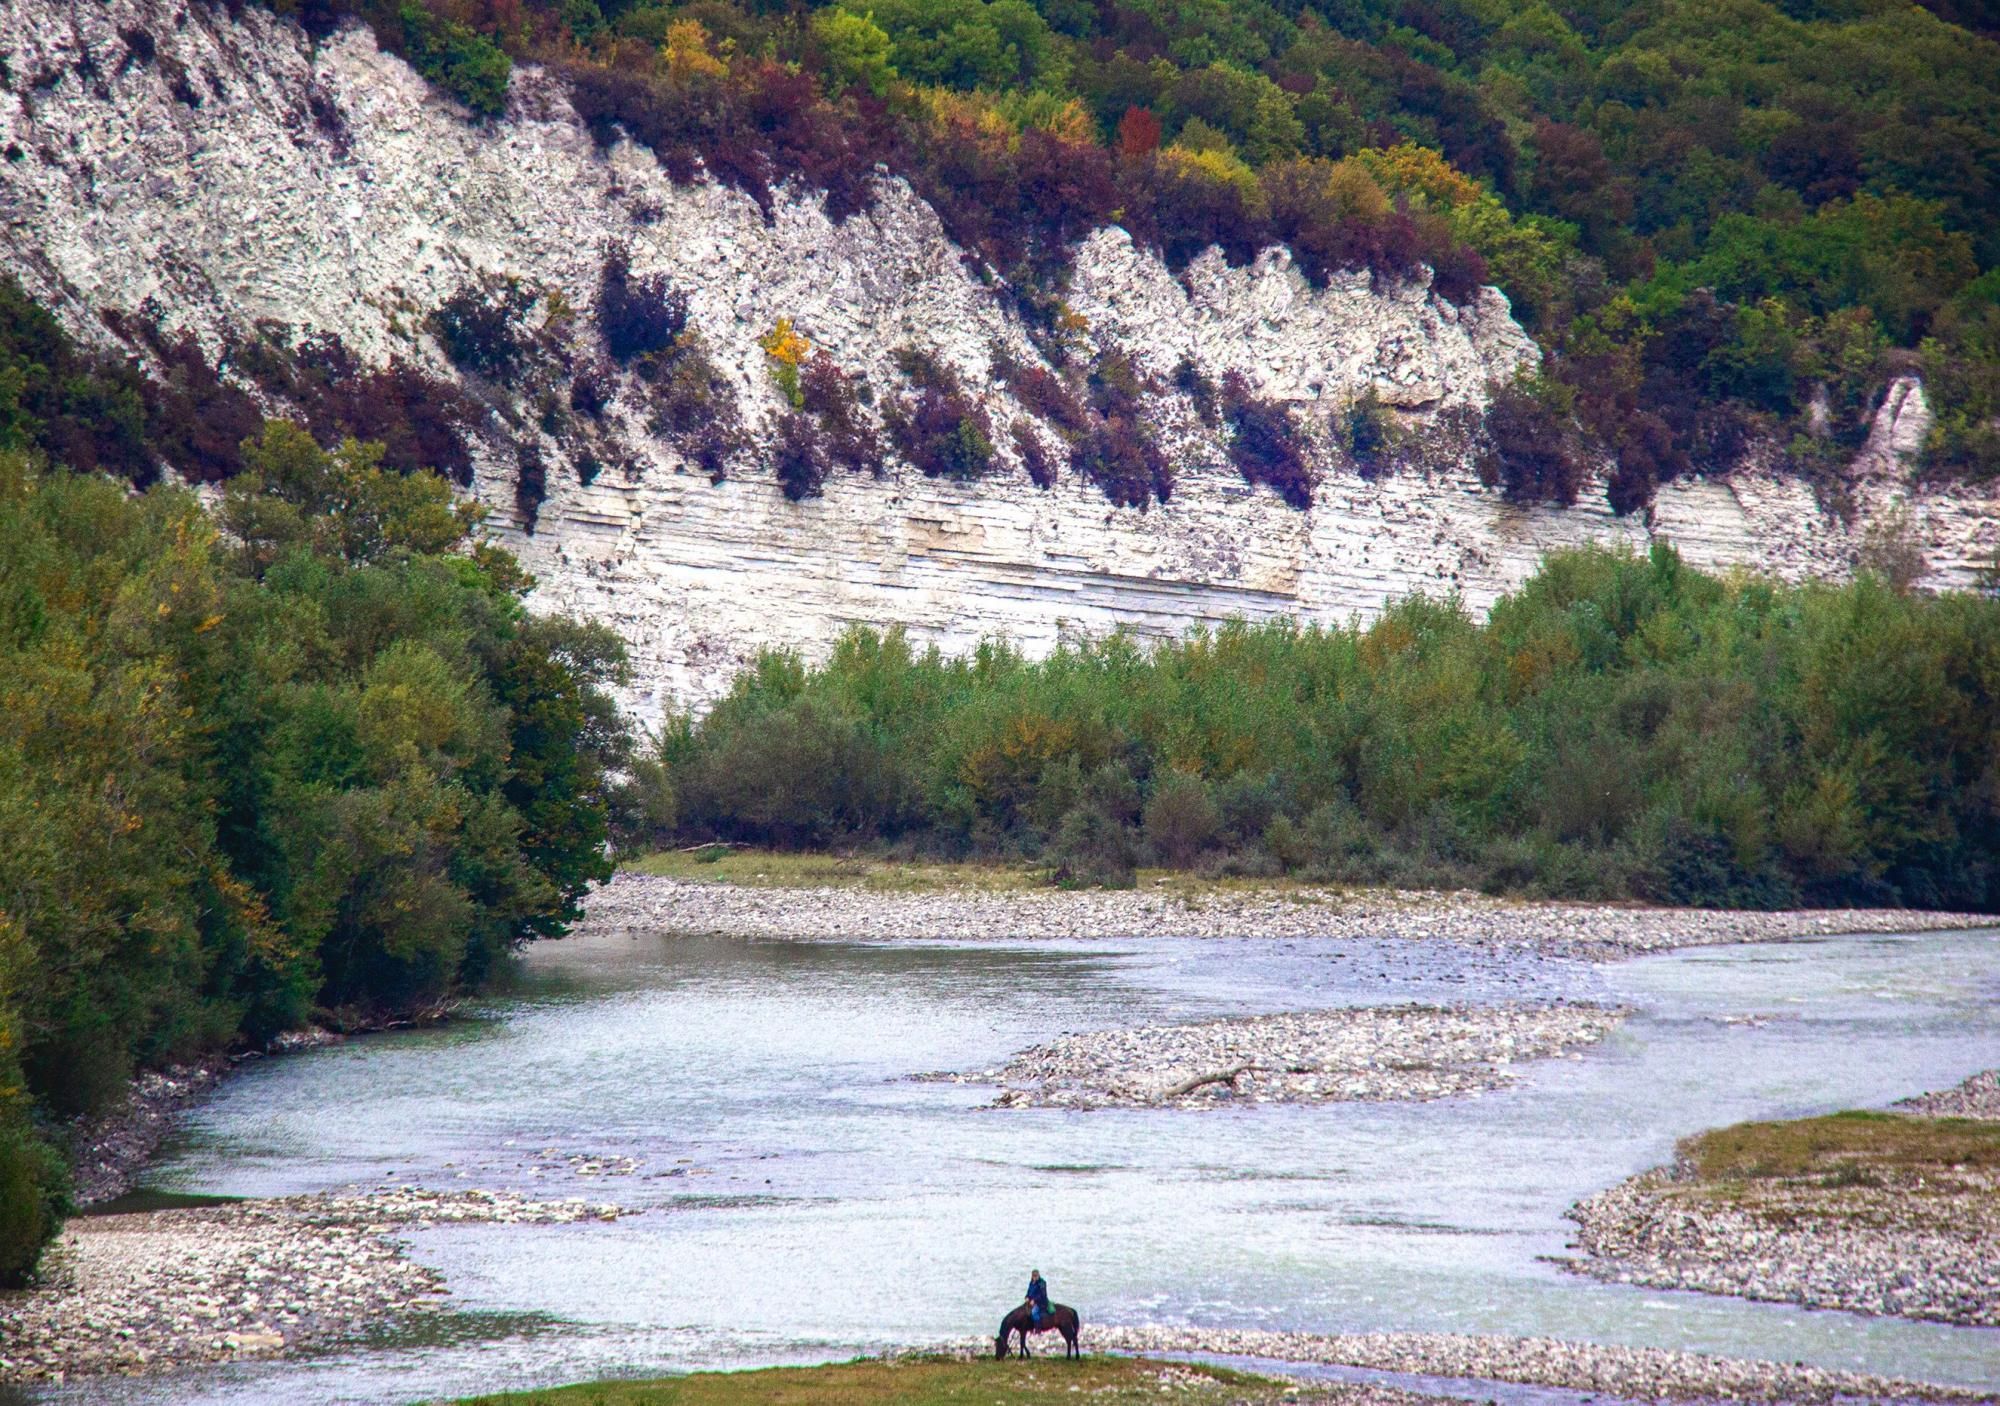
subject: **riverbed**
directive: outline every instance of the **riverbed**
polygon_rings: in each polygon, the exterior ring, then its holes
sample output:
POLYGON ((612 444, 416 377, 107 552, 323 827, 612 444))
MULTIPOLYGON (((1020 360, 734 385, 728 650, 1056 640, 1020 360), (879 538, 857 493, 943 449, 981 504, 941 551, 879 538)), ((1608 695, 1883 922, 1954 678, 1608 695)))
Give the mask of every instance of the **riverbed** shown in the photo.
POLYGON ((407 1331, 295 1358, 36 1390, 29 1400, 137 1403, 395 1402, 618 1373, 815 1360, 989 1333, 1034 1266, 1092 1322, 1332 1332, 1404 1331, 1537 1335, 1807 1363, 2000 1391, 2000 1333, 1605 1284, 1561 1272, 1572 1202, 1668 1157, 1676 1137, 1725 1122, 1879 1105, 2000 1063, 2000 938, 1993 931, 1839 937, 1696 948, 1612 963, 1461 942, 1364 939, 1041 938, 1031 943, 688 938, 635 929, 536 946, 512 985, 444 1028, 379 1036, 251 1064, 201 1107, 148 1178, 154 1189, 255 1197, 398 1186, 610 1201, 640 1214, 571 1225, 458 1225, 408 1231, 412 1256, 444 1277, 453 1306, 407 1331), (1078 1109, 989 1106, 992 1090, 910 1076, 1002 1064, 1017 1051, 1074 1032, 1363 1005, 1482 1005, 1576 1001, 1630 1012, 1597 1044, 1519 1065, 1504 1088, 1423 1102, 1078 1109))

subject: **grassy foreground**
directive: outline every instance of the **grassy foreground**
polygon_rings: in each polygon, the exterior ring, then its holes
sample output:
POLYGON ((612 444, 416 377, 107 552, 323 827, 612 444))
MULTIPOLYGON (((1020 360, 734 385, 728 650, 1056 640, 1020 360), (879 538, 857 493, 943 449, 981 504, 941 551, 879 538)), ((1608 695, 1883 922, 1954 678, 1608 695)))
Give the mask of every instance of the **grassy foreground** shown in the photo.
POLYGON ((1164 1392, 1186 1406, 1251 1406, 1297 1398, 1287 1384, 1200 1365, 1094 1355, 1075 1361, 1052 1356, 1027 1362, 933 1358, 858 1361, 827 1366, 697 1374, 646 1381, 590 1383, 556 1389, 469 1398, 458 1406, 1019 1406, 1066 1406, 1082 1394, 1099 1406, 1158 1401, 1164 1392))

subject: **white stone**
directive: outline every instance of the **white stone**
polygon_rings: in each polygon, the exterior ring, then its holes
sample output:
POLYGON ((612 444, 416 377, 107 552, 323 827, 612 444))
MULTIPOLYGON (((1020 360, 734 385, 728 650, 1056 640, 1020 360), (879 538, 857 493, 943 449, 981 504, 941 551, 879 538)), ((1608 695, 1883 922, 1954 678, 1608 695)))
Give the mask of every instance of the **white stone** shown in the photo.
MULTIPOLYGON (((99 311, 151 309, 210 348, 259 318, 336 331, 365 358, 400 355, 450 370, 414 328, 475 273, 518 275, 589 312, 608 241, 629 240, 639 271, 671 273, 754 427, 779 413, 756 340, 780 316, 881 389, 895 384, 889 353, 907 342, 932 348, 984 388, 993 345, 1030 358, 1029 339, 905 184, 888 180, 875 210, 835 226, 813 198, 782 195, 768 224, 746 196, 707 184, 676 188, 648 153, 627 142, 600 154, 549 74, 518 69, 506 118, 479 124, 354 27, 317 46, 262 8, 225 11, 158 0, 16 0, 0 9, 11 86, 0 94, 0 143, 21 153, 0 165, 0 262, 80 335, 109 344, 99 311), (148 29, 162 59, 125 66, 120 29, 148 29), (192 109, 170 95, 165 61, 182 64, 204 101, 192 109), (338 138, 317 126, 309 96, 341 113, 338 138), (96 57, 97 79, 77 77, 80 45, 96 57), (29 92, 29 76, 61 68, 55 87, 29 92)), ((1929 556, 1928 586, 1961 586, 2000 543, 2000 511, 1989 496, 1911 490, 1907 463, 1930 421, 1920 385, 1892 386, 1863 457, 1852 527, 1822 514, 1806 484, 1754 467, 1666 488, 1646 520, 1613 518, 1594 489, 1569 511, 1510 508, 1460 463, 1374 482, 1333 471, 1303 514, 1242 481, 1176 396, 1158 398, 1178 476, 1170 504, 1119 510, 1072 476, 1039 493, 1011 460, 978 486, 926 480, 912 471, 829 480, 824 498, 792 505, 755 463, 715 487, 647 431, 629 396, 612 407, 623 456, 586 488, 549 443, 549 495, 532 538, 517 528, 508 446, 484 446, 476 492, 493 507, 495 528, 541 581, 534 603, 604 619, 630 642, 638 674, 628 699, 643 718, 712 698, 760 647, 822 653, 849 624, 895 624, 953 651, 998 634, 1039 653, 1073 630, 1167 636, 1233 617, 1366 618, 1410 591, 1456 592, 1478 609, 1531 573, 1545 551, 1584 542, 1672 540, 1699 566, 1744 564, 1792 578, 1848 572, 1865 526, 1900 503, 1929 556)), ((1215 377, 1236 368, 1316 426, 1369 387, 1413 419, 1483 405, 1487 385, 1536 354, 1495 291, 1458 310, 1418 286, 1380 287, 1358 274, 1313 291, 1279 250, 1232 270, 1212 251, 1177 278, 1115 228, 1085 241, 1068 296, 1095 339, 1162 376, 1191 354, 1215 377)), ((992 399, 1001 443, 1017 409, 996 388, 992 399)))

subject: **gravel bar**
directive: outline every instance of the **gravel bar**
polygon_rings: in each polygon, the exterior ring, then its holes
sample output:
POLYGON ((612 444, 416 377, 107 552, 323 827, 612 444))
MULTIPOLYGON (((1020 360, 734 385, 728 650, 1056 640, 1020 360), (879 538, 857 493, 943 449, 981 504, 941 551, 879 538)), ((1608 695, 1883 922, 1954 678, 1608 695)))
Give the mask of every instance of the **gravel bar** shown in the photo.
POLYGON ((1994 916, 1887 909, 1753 912, 1506 901, 1466 892, 1269 889, 1192 895, 1131 891, 1066 891, 886 893, 855 887, 752 887, 624 873, 591 896, 581 932, 642 929, 692 935, 826 939, 940 938, 958 940, 1064 939, 1114 937, 1422 938, 1524 948, 1553 955, 1613 959, 1686 946, 1793 939, 1846 933, 1906 932, 1994 926, 1994 916))
POLYGON ((1428 1100, 1493 1089, 1513 1080, 1515 1062, 1550 1057, 1604 1038, 1626 1012, 1584 1004, 1440 1007, 1416 1005, 1328 1010, 1085 1032, 1028 1048, 999 1068, 963 1074, 917 1076, 954 1082, 999 1084, 995 1107, 1143 1107, 1209 1108, 1247 1103, 1428 1100))
POLYGON ((452 1223, 554 1224, 615 1219, 621 1208, 574 1200, 541 1202, 479 1190, 443 1194, 405 1188, 397 1191, 252 1200, 150 1212, 82 1217, 71 1221, 46 1258, 40 1287, 0 1295, 0 1382, 46 1380, 105 1373, 135 1373, 269 1355, 378 1329, 436 1305, 445 1291, 437 1273, 408 1259, 396 1233, 452 1223))
POLYGON ((1970 1076, 1952 1089, 1924 1094, 1898 1102, 1893 1109, 1922 1116, 1968 1118, 2000 1122, 2000 1070, 1989 1070, 1970 1076))
POLYGON ((1421 1333, 1322 1334, 1173 1327, 1107 1327, 1085 1324, 1083 1338, 1088 1350, 1228 1355, 1294 1362, 1342 1365, 1417 1375, 1548 1386, 1604 1393, 1624 1400, 1815 1404, 1849 1400, 1992 1403, 1988 1393, 1810 1366, 1728 1358, 1664 1349, 1625 1347, 1553 1339, 1421 1333))
MULTIPOLYGON (((1564 1266, 1603 1280, 1965 1325, 2000 1327, 2000 1175, 1968 1165, 1918 1174, 1874 1167, 1864 1185, 1801 1177, 1710 1186, 1680 1163, 1640 1174, 1571 1208, 1585 1256, 1564 1266)), ((2000 1119, 2000 1071, 1986 1071, 1949 1090, 1904 1101, 1897 1109, 1925 1116, 2000 1119)))

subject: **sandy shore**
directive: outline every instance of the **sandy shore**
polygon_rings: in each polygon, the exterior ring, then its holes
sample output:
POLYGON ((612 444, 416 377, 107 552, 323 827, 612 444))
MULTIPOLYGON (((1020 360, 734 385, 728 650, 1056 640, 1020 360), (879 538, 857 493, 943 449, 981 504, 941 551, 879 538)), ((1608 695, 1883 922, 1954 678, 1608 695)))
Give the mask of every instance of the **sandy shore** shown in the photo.
MULTIPOLYGON (((1585 1257, 1566 1267, 1605 1280, 1967 1325, 2000 1326, 2000 1170, 1972 1166, 1900 1168, 1875 1162, 1830 1175, 1805 1175, 1714 1184, 1679 1163, 1642 1174, 1580 1203, 1571 1210, 1585 1257)), ((1987 1071, 1951 1090, 1904 1101, 1897 1109, 1925 1116, 2000 1119, 2000 1072, 1987 1071)))
POLYGON ((1247 1103, 1426 1100, 1489 1090, 1513 1081, 1515 1062, 1552 1057, 1603 1038, 1625 1013, 1583 1004, 1367 1007, 1084 1032, 1028 1048, 997 1069, 922 1078, 1000 1085, 994 1104, 1001 1107, 1211 1107, 1247 1103))
POLYGON ((446 1223, 556 1224, 618 1217, 620 1208, 577 1201, 539 1202, 479 1190, 444 1194, 405 1189, 344 1196, 309 1196, 225 1203, 154 1212, 82 1217, 70 1222, 45 1262, 41 1287, 0 1296, 0 1382, 46 1380, 105 1373, 128 1373, 279 1353, 388 1327, 436 1305, 445 1290, 437 1275, 407 1258, 399 1233, 446 1223))
POLYGON ((887 893, 850 887, 748 887, 625 873, 592 896, 582 932, 644 929, 703 935, 798 938, 932 938, 984 940, 1114 937, 1406 938, 1457 941, 1595 959, 1613 959, 1685 946, 1792 939, 1842 933, 1899 932, 1995 926, 1994 916, 1893 910, 1797 910, 1767 913, 1506 901, 1463 892, 1339 892, 1302 889, 1224 890, 1197 896, 1129 891, 1063 891, 887 893))

